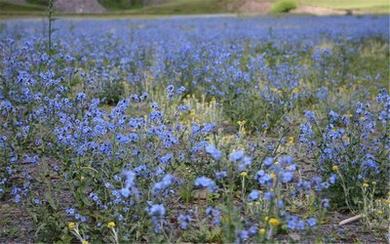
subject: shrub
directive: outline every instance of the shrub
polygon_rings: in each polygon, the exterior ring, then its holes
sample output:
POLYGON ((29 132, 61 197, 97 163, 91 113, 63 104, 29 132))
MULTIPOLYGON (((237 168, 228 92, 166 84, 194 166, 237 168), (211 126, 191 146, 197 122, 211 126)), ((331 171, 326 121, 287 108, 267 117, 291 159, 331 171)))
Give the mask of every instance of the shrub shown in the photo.
POLYGON ((287 0, 281 0, 272 5, 271 13, 286 13, 298 7, 295 1, 287 0))

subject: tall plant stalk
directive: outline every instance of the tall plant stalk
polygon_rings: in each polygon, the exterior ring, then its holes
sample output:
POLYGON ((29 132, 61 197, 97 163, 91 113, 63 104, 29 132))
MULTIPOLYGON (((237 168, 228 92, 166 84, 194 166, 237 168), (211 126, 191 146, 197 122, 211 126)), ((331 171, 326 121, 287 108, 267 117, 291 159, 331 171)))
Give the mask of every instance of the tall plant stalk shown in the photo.
POLYGON ((53 18, 54 10, 54 0, 49 0, 48 3, 48 25, 49 23, 48 30, 48 51, 49 55, 51 55, 52 45, 52 34, 54 31, 52 26, 55 19, 53 18))

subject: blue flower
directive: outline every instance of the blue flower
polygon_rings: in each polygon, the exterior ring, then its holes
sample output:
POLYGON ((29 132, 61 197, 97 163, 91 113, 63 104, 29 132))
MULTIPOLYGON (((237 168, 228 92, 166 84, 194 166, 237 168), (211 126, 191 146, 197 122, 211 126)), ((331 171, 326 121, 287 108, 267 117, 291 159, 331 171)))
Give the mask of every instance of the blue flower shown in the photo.
POLYGON ((328 180, 329 183, 331 184, 335 184, 337 179, 337 175, 335 174, 331 174, 331 175, 328 180))
POLYGON ((272 165, 274 161, 275 160, 271 157, 266 157, 263 162, 264 165, 268 167, 272 165))
POLYGON ((126 198, 130 196, 131 192, 129 188, 122 188, 120 191, 121 195, 126 198))
POLYGON ((260 197, 260 191, 256 190, 252 190, 250 194, 248 196, 249 201, 255 201, 259 199, 260 197))
POLYGON ((164 191, 169 187, 175 182, 175 177, 169 174, 166 174, 161 181, 154 184, 153 189, 153 194, 158 194, 164 191))
POLYGON ((179 223, 180 228, 184 230, 188 229, 191 219, 192 219, 190 215, 186 215, 180 214, 178 218, 177 219, 179 223))
POLYGON ((259 184, 264 186, 270 184, 272 181, 272 177, 263 170, 259 170, 261 171, 258 171, 256 175, 256 179, 259 183, 259 184))
POLYGON ((316 119, 315 113, 311 111, 306 111, 305 110, 304 115, 306 118, 310 123, 315 123, 316 119))
POLYGON ((207 188, 210 192, 212 192, 216 191, 217 187, 214 181, 209 178, 202 176, 203 177, 198 177, 195 181, 194 185, 197 187, 207 188))
POLYGON ((207 216, 212 217, 212 223, 215 225, 220 225, 221 223, 221 210, 217 208, 209 207, 205 210, 207 216))
POLYGON ((287 166, 292 164, 293 162, 293 158, 291 156, 287 155, 284 155, 280 157, 279 158, 278 160, 281 165, 287 166))
POLYGON ((159 160, 161 164, 168 164, 171 160, 173 158, 173 154, 172 153, 168 153, 166 154, 162 156, 161 156, 159 160))
POLYGON ((282 183, 287 183, 292 181, 294 173, 290 171, 285 171, 281 173, 281 179, 282 183))
POLYGON ((202 129, 201 132, 206 134, 212 132, 216 127, 215 123, 206 123, 202 129))
POLYGON ((155 204, 151 205, 148 209, 147 207, 147 211, 150 216, 159 217, 163 217, 165 215, 166 211, 164 206, 162 205, 164 204, 155 204))
POLYGON ((313 227, 316 226, 317 222, 317 219, 313 217, 308 219, 307 218, 306 222, 309 227, 313 227))
POLYGON ((239 232, 239 239, 244 241, 248 239, 249 239, 250 235, 249 237, 249 232, 247 230, 243 230, 239 232))
POLYGON ((221 172, 216 172, 215 175, 216 179, 219 180, 223 179, 223 178, 227 177, 227 171, 219 171, 221 172))
POLYGON ((240 160, 244 157, 244 151, 240 150, 236 151, 232 151, 234 152, 230 153, 229 158, 230 161, 235 162, 239 161, 240 160))
POLYGON ((316 93, 316 97, 320 100, 326 100, 328 96, 329 91, 328 88, 324 87, 322 87, 318 89, 316 93))
POLYGON ((265 192, 264 195, 264 200, 269 201, 271 201, 273 199, 274 195, 274 193, 270 192, 265 192))
POLYGON ((222 156, 221 150, 220 152, 214 145, 210 144, 209 144, 205 147, 205 151, 209 154, 211 155, 214 160, 220 160, 222 156))

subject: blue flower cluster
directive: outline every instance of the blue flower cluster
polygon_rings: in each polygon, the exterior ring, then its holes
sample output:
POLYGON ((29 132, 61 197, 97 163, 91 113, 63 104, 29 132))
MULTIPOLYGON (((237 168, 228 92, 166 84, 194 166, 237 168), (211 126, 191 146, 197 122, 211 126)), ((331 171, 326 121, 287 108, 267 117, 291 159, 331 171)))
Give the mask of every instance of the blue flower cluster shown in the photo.
POLYGON ((102 224, 114 222, 109 232, 122 242, 172 242, 177 240, 192 242, 234 242, 273 241, 282 229, 295 232, 318 228, 327 209, 347 198, 348 205, 357 207, 362 183, 377 181, 379 196, 387 191, 378 186, 387 184, 389 149, 390 96, 387 89, 380 89, 388 78, 378 66, 367 72, 359 61, 361 40, 375 40, 388 46, 388 17, 316 17, 302 16, 283 18, 235 18, 231 17, 110 20, 58 20, 53 38, 53 50, 49 51, 39 23, 2 19, 0 35, 0 201, 12 201, 30 209, 38 223, 38 232, 48 233, 59 226, 57 231, 45 236, 64 237, 63 223, 47 224, 45 220, 77 222, 91 241, 112 242, 102 224), (335 193, 342 192, 347 182, 349 191, 341 197, 335 193), (352 60, 359 68, 349 67, 352 60), (309 171, 304 163, 310 161, 309 171), (188 234, 195 230, 196 237, 188 234))

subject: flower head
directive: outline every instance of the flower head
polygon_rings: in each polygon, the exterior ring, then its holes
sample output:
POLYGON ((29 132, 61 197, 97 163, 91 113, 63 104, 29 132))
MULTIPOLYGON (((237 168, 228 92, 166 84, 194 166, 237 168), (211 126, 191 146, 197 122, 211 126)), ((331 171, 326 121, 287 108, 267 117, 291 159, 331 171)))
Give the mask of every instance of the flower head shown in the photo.
POLYGON ((264 229, 266 228, 260 228, 259 230, 259 234, 263 236, 264 235, 265 235, 266 230, 264 229))
POLYGON ((197 187, 206 188, 210 191, 213 192, 215 191, 217 187, 214 181, 209 178, 202 176, 203 177, 198 177, 195 181, 194 185, 197 187))
POLYGON ((333 165, 332 167, 332 171, 333 171, 337 172, 339 169, 340 168, 336 165, 333 165))
POLYGON ((275 218, 273 218, 273 217, 269 219, 268 222, 271 226, 276 227, 280 225, 281 223, 281 221, 279 219, 275 218))
POLYGON ((115 228, 116 226, 115 222, 111 221, 107 224, 107 226, 110 230, 111 229, 115 228))
POLYGON ((69 230, 71 230, 71 231, 75 229, 76 229, 77 225, 77 223, 73 222, 69 222, 68 225, 69 230))

